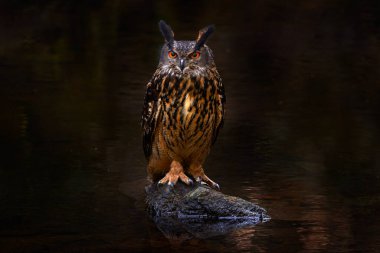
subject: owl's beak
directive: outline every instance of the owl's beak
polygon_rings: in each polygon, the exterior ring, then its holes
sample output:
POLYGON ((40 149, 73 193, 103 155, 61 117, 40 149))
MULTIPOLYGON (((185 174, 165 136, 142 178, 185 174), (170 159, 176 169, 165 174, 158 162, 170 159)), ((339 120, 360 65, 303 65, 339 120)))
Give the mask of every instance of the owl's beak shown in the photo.
POLYGON ((180 59, 180 68, 182 72, 185 67, 185 59, 180 59))

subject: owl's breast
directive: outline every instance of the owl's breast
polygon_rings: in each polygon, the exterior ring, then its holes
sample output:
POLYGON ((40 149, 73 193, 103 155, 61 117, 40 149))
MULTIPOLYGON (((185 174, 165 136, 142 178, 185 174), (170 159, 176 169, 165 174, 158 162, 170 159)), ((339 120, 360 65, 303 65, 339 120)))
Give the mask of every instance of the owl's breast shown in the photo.
POLYGON ((217 104, 215 97, 216 88, 214 82, 201 77, 200 79, 190 79, 173 82, 169 82, 165 91, 164 89, 162 100, 163 115, 162 128, 163 136, 167 144, 172 148, 177 150, 179 149, 191 152, 191 150, 200 149, 203 147, 209 147, 211 142, 214 127, 216 122, 217 104))

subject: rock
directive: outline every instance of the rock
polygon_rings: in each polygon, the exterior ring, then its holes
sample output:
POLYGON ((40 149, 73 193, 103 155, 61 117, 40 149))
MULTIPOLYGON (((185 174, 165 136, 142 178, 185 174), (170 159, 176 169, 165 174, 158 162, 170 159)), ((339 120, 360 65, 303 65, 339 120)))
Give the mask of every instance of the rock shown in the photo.
POLYGON ((146 201, 149 213, 159 229, 169 238, 192 238, 190 237, 204 238, 224 234, 229 232, 235 229, 253 225, 271 220, 265 209, 255 204, 240 198, 226 195, 207 186, 198 184, 191 186, 178 182, 173 188, 167 185, 159 186, 156 184, 152 184, 146 187, 146 201))

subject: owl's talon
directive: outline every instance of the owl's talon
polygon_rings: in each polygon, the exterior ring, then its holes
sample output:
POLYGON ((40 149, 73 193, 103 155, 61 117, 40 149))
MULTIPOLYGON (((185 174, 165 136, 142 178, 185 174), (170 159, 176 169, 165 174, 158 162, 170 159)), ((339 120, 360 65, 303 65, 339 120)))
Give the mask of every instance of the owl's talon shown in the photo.
POLYGON ((220 191, 220 187, 219 184, 218 184, 214 182, 212 186, 212 188, 216 189, 216 190, 220 191))
POLYGON ((163 185, 165 183, 161 181, 163 180, 161 180, 157 183, 157 187, 158 185, 159 187, 163 185))
POLYGON ((188 185, 193 185, 194 184, 193 179, 192 181, 189 177, 188 181, 188 185))

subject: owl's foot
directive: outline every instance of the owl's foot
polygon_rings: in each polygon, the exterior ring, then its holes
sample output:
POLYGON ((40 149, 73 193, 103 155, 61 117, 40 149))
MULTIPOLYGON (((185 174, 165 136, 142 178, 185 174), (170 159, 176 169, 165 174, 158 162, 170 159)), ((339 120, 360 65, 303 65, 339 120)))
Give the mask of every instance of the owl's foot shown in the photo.
POLYGON ((193 184, 193 181, 185 174, 182 166, 179 162, 175 161, 173 161, 170 166, 170 170, 167 173, 164 178, 161 179, 158 183, 159 185, 166 184, 166 182, 169 186, 174 187, 178 180, 179 179, 186 184, 189 185, 193 184))
POLYGON ((196 166, 192 165, 194 166, 190 166, 190 170, 189 171, 190 173, 198 183, 205 184, 206 184, 212 188, 220 191, 220 185, 210 179, 204 172, 203 167, 200 165, 196 166))
POLYGON ((198 183, 205 184, 206 184, 212 188, 216 190, 220 191, 220 187, 219 184, 213 181, 203 173, 203 175, 198 175, 200 176, 195 177, 195 179, 198 183))

